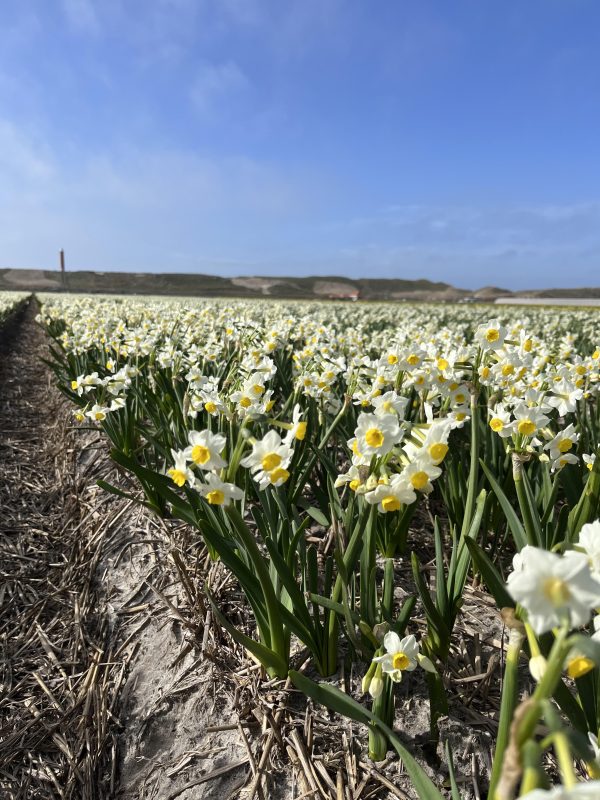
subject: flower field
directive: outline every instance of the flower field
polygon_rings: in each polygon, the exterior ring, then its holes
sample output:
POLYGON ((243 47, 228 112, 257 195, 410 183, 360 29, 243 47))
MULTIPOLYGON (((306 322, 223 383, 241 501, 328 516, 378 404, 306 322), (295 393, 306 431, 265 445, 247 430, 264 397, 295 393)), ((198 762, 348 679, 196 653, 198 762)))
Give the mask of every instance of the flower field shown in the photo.
MULTIPOLYGON (((101 430, 120 473, 118 482, 99 481, 104 491, 134 500, 166 525, 183 524, 190 536, 177 561, 181 583, 194 592, 233 646, 237 658, 259 666, 264 685, 287 687, 312 707, 358 723, 364 754, 374 764, 400 762, 408 779, 388 796, 478 798, 600 798, 600 472, 600 318, 594 310, 506 308, 491 310, 480 306, 204 301, 41 295, 39 321, 52 339, 50 363, 62 391, 71 402, 75 427, 101 430), (438 747, 444 722, 460 707, 473 706, 492 734, 491 758, 467 787, 450 746, 438 747), (401 710, 400 691, 420 695, 427 710, 427 746, 416 753, 401 710), (225 576, 245 610, 234 614, 213 585, 225 576), (465 650, 478 669, 457 672, 457 654, 465 650), (477 634, 465 643, 466 616, 479 618, 477 634), (497 633, 481 649, 487 628, 497 633), (485 691, 469 689, 485 677, 485 691)), ((361 794, 327 773, 306 790, 314 797, 353 798, 361 794)), ((262 790, 259 772, 253 792, 262 790)))
POLYGON ((29 293, 25 292, 0 291, 0 326, 4 324, 9 317, 18 309, 29 296, 29 293))

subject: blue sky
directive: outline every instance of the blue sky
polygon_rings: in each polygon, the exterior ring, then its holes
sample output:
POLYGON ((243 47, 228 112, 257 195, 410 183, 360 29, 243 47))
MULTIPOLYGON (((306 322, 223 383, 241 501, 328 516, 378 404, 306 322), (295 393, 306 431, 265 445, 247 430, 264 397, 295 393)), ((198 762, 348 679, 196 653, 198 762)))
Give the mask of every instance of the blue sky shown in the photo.
POLYGON ((219 273, 224 275, 331 274, 440 279, 469 289, 491 284, 511 288, 600 285, 600 5, 594 0, 139 0, 0 0, 0 266, 55 268, 59 247, 65 247, 69 268, 219 273))

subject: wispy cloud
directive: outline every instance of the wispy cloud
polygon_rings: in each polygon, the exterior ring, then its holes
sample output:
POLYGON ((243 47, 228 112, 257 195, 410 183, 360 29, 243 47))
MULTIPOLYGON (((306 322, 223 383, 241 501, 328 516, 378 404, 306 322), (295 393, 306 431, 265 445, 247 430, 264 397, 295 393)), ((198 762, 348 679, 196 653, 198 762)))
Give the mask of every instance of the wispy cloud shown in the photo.
POLYGON ((72 29, 80 33, 95 34, 99 32, 100 26, 98 15, 93 0, 62 0, 62 8, 67 22, 72 29))
POLYGON ((4 177, 4 191, 10 186, 9 175, 16 183, 16 189, 21 181, 21 190, 26 190, 31 183, 45 182, 54 175, 55 169, 52 159, 48 154, 43 143, 36 141, 25 132, 9 121, 0 119, 0 169, 4 177))
POLYGON ((234 61, 228 61, 223 63, 208 63, 201 66, 198 70, 190 90, 190 94, 193 105, 198 112, 205 115, 212 115, 225 105, 239 98, 240 94, 250 87, 250 81, 234 61))

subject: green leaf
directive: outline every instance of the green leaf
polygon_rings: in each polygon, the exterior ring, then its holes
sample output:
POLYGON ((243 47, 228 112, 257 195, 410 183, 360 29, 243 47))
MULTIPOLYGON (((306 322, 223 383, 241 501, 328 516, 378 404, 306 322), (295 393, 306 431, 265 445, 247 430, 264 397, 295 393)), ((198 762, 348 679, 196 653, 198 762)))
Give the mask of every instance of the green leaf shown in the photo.
POLYGON ((501 506, 513 536, 517 550, 521 550, 528 543, 524 528, 510 502, 490 470, 481 459, 480 463, 489 483, 501 506))
POLYGON ((390 743, 400 757, 417 793, 420 800, 443 800, 443 796, 438 790, 422 768, 392 730, 376 716, 352 698, 332 685, 326 684, 317 684, 299 672, 291 670, 288 675, 294 685, 307 696, 319 703, 355 721, 366 725, 372 723, 387 736, 390 743))
POLYGON ((326 528, 330 527, 331 523, 323 513, 317 508, 311 505, 303 498, 299 498, 297 505, 304 510, 305 510, 308 515, 319 524, 326 528))
POLYGON ((489 591, 494 598, 499 608, 509 607, 515 607, 515 602, 507 592, 505 582, 496 568, 485 552, 475 541, 468 539, 466 544, 477 570, 481 573, 483 579, 489 591))
POLYGON ((287 668, 287 663, 275 652, 269 648, 244 634, 231 623, 220 610, 214 598, 210 592, 206 590, 207 596, 211 604, 215 616, 219 622, 237 643, 241 645, 254 655, 267 670, 272 675, 282 678, 286 676, 287 668))

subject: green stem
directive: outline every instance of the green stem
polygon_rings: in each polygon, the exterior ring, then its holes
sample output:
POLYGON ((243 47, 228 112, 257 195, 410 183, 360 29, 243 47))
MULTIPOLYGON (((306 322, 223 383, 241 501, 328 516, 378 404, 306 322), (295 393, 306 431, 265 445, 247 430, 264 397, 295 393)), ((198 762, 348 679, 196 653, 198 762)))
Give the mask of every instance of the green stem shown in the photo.
POLYGON ((513 477, 528 543, 534 546, 538 545, 537 537, 533 521, 532 512, 524 487, 522 474, 523 466, 523 461, 519 453, 513 452, 512 455, 513 473, 513 477))
POLYGON ((573 759, 571 754, 567 737, 564 732, 560 731, 554 734, 554 749, 557 757, 564 787, 568 789, 575 785, 577 781, 573 767, 573 759))
POLYGON ((473 389, 471 393, 470 403, 471 417, 471 439, 470 464, 467 495, 461 532, 462 537, 466 536, 471 524, 472 517, 474 512, 475 500, 479 474, 479 429, 478 406, 478 389, 473 389))
MULTIPOLYGON (((278 602, 264 557, 261 553, 251 533, 238 510, 231 504, 226 510, 234 525, 243 546, 247 551, 263 591, 266 608, 271 641, 267 644, 275 653, 281 657, 287 667, 288 661, 288 655, 285 635, 278 602)), ((285 677, 285 673, 277 677, 285 677)))
POLYGON ((531 738, 534 732, 540 716, 541 702, 553 695, 560 679, 564 664, 565 658, 570 648, 570 644, 566 643, 568 630, 565 624, 557 633, 556 638, 549 655, 546 669, 531 698, 533 702, 524 715, 517 736, 517 743, 520 749, 527 740, 531 738))
MULTIPOLYGON (((376 506, 370 506, 365 503, 344 554, 343 561, 346 573, 353 569, 363 544, 363 533, 366 525, 369 521, 373 521, 377 513, 376 506)), ((330 611, 327 628, 326 641, 326 656, 323 660, 327 665, 327 675, 333 674, 336 670, 337 662, 338 617, 335 611, 330 611)), ((331 597, 334 602, 340 602, 342 597, 343 579, 342 575, 338 573, 333 589, 331 597)))
POLYGON ((509 741, 511 723, 518 699, 518 667, 520 655, 525 635, 519 629, 513 628, 510 632, 503 682, 498 732, 488 794, 489 798, 494 798, 502 770, 505 751, 509 741))

